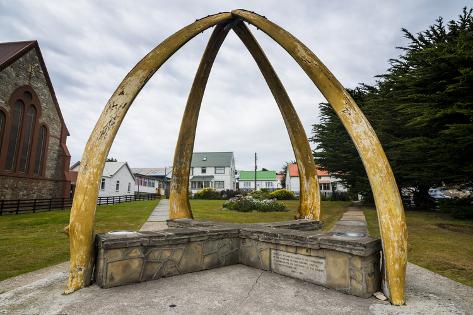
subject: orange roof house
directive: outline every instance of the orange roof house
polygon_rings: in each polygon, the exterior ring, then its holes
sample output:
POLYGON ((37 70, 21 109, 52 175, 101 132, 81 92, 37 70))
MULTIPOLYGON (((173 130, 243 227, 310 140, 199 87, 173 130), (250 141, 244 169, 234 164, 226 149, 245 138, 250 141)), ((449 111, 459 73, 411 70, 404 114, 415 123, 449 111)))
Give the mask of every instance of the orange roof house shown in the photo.
MULTIPOLYGON (((341 184, 339 179, 331 175, 327 170, 321 169, 317 169, 317 176, 319 181, 321 193, 326 196, 331 194, 334 191, 347 191, 346 187, 341 184)), ((298 167, 296 163, 288 164, 286 176, 286 189, 293 191, 297 196, 300 192, 300 183, 298 167)))

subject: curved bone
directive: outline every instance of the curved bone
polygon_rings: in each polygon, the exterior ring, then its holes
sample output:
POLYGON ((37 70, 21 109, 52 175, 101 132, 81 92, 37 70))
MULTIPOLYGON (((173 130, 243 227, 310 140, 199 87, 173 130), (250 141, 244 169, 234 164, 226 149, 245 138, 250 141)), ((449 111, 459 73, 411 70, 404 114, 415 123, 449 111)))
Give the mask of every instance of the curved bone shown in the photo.
POLYGON ((220 13, 196 21, 182 29, 166 39, 149 53, 131 70, 120 84, 106 105, 87 143, 82 159, 74 198, 70 216, 69 230, 70 240, 70 268, 68 285, 66 293, 70 293, 90 284, 93 267, 93 249, 96 201, 98 194, 98 185, 104 166, 106 157, 122 121, 131 104, 144 85, 168 58, 193 37, 210 27, 232 18, 231 13, 220 13))
POLYGON ((280 45, 293 57, 330 103, 350 135, 359 153, 367 172, 373 193, 378 215, 387 281, 391 303, 398 305, 404 304, 404 297, 405 277, 407 258, 407 231, 403 206, 393 173, 382 147, 373 129, 364 115, 355 102, 333 75, 317 57, 307 47, 291 34, 265 18, 249 11, 241 10, 234 10, 232 14, 254 25, 268 35, 280 45))
MULTIPOLYGON (((278 105, 287 128, 298 166, 300 175, 300 203, 298 211, 299 218, 320 220, 320 197, 315 165, 309 143, 301 122, 282 84, 266 56, 249 30, 243 23, 239 23, 234 27, 234 30, 248 49, 257 63, 278 105)), ((184 114, 175 153, 170 198, 169 218, 193 217, 188 200, 188 191, 190 167, 199 111, 209 74, 219 48, 225 39, 226 33, 223 28, 217 26, 209 41, 193 83, 184 114)))
POLYGON ((201 60, 192 85, 182 119, 178 140, 175 149, 169 201, 169 218, 172 219, 193 217, 188 198, 189 184, 189 176, 195 137, 199 113, 205 89, 213 64, 218 52, 232 25, 227 23, 217 24, 210 38, 201 60))
POLYGON ((320 196, 319 187, 314 159, 304 128, 282 83, 273 68, 270 62, 254 37, 244 23, 240 23, 233 28, 252 55, 261 71, 274 97, 280 110, 287 129, 296 159, 299 171, 300 185, 300 203, 298 211, 298 218, 320 220, 320 196))

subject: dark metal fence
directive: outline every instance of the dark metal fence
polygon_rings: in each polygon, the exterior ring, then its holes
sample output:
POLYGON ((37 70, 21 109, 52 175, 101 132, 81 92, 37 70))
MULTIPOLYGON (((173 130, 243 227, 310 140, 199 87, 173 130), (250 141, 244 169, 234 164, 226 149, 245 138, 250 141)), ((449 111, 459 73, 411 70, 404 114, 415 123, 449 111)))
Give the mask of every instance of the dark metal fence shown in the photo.
MULTIPOLYGON (((51 198, 49 199, 32 199, 0 200, 0 216, 4 214, 11 214, 32 213, 56 210, 64 210, 72 207, 72 199, 68 198, 51 198)), ((112 205, 127 202, 158 199, 160 197, 156 194, 136 194, 134 195, 111 196, 105 197, 98 197, 97 201, 97 205, 112 205)))

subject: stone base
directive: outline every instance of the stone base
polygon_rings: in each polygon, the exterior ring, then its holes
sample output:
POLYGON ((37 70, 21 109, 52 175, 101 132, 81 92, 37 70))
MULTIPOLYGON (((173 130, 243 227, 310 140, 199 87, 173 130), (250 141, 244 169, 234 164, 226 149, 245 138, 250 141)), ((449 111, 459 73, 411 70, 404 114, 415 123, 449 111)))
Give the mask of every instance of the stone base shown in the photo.
POLYGON ((97 235, 97 259, 95 276, 97 284, 104 288, 151 280, 230 265, 238 263, 260 269, 270 271, 317 284, 360 297, 368 297, 380 289, 380 241, 365 235, 356 237, 347 237, 339 234, 318 232, 321 226, 320 222, 301 220, 270 224, 228 224, 180 219, 167 222, 172 228, 157 232, 111 232, 97 235))

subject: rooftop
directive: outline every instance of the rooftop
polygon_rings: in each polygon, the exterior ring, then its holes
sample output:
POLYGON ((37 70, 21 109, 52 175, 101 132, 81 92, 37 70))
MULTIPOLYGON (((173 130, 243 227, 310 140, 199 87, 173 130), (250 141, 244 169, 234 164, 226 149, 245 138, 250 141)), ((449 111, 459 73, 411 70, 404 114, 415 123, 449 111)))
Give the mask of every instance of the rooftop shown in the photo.
POLYGON ((162 168, 133 168, 131 169, 133 174, 137 174, 145 176, 168 176, 170 177, 172 173, 172 167, 166 167, 162 168))
MULTIPOLYGON (((276 180, 276 171, 257 171, 256 174, 256 179, 261 181, 262 180, 272 181, 276 180)), ((255 171, 240 171, 240 175, 239 179, 240 181, 244 180, 248 180, 250 181, 255 179, 255 171)))
POLYGON ((22 41, 20 42, 12 42, 0 43, 0 69, 7 66, 12 62, 29 50, 37 45, 37 41, 22 41))
POLYGON ((192 158, 191 167, 228 167, 232 166, 234 158, 234 152, 193 152, 192 158))
POLYGON ((117 173, 121 168, 125 166, 129 168, 127 163, 125 162, 106 162, 104 168, 102 175, 102 176, 106 177, 110 177, 117 173))
MULTIPOLYGON (((295 163, 290 163, 292 164, 288 164, 288 168, 289 176, 292 177, 299 177, 299 173, 297 164, 295 163)), ((317 169, 317 176, 330 176, 329 172, 325 170, 321 169, 317 169)))

